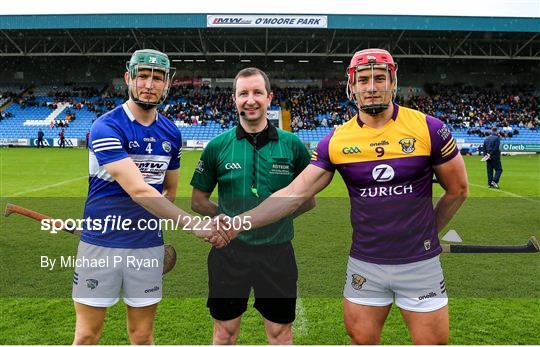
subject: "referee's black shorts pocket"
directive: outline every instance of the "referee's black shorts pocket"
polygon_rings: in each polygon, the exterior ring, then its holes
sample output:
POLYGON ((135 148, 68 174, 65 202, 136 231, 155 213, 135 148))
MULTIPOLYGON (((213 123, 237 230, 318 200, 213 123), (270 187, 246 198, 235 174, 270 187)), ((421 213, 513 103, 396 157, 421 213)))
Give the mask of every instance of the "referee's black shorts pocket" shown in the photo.
POLYGON ((297 289, 298 271, 293 248, 291 243, 289 242, 260 257, 258 265, 254 271, 254 289, 256 298, 296 298, 297 289))
POLYGON ((245 298, 249 297, 250 290, 249 275, 249 269, 240 261, 242 257, 238 257, 235 250, 226 248, 220 249, 212 248, 208 256, 208 276, 209 298, 245 298))
POLYGON ((267 319, 275 323, 285 324, 292 323, 295 318, 298 272, 294 251, 291 242, 281 245, 265 258, 264 256, 264 262, 258 267, 257 280, 255 286, 255 300, 254 307, 267 319))

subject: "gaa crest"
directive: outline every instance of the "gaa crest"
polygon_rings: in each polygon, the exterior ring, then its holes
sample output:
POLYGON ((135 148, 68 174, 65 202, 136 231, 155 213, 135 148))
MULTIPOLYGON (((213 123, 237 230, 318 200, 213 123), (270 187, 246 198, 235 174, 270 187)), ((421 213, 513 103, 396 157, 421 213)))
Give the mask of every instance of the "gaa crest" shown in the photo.
POLYGON ((403 152, 408 154, 414 152, 415 148, 415 144, 416 140, 415 138, 404 138, 399 141, 400 145, 401 144, 403 152))
POLYGON ((360 275, 356 274, 352 274, 352 279, 351 283, 352 287, 356 290, 360 290, 365 282, 366 282, 366 278, 360 275))
POLYGON ((99 282, 97 281, 99 280, 93 279, 88 279, 86 280, 87 286, 87 287, 91 289, 92 290, 93 290, 97 287, 99 282))
POLYGON ((165 140, 162 144, 162 147, 165 152, 169 153, 171 150, 171 146, 170 142, 166 141, 165 140))

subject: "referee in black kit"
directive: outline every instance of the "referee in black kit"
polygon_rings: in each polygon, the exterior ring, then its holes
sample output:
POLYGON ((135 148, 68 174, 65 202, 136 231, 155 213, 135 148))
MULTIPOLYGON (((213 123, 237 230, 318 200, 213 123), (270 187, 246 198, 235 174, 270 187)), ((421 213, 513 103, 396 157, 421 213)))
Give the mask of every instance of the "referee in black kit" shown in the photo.
MULTIPOLYGON (((192 209, 201 214, 214 217, 222 213, 228 216, 236 216, 258 205, 274 192, 286 186, 309 164, 310 158, 308 151, 296 135, 274 127, 267 118, 267 111, 273 96, 267 74, 256 68, 248 68, 238 72, 233 85, 233 97, 240 117, 238 126, 214 138, 205 148, 192 179, 192 209), (218 186, 218 205, 209 199, 216 185, 218 186)), ((254 306, 263 317, 269 344, 293 344, 292 323, 295 318, 298 272, 293 248, 291 242, 294 233, 292 219, 286 218, 271 225, 242 234, 222 249, 212 248, 208 256, 209 294, 207 305, 214 320, 213 344, 235 344, 239 334, 241 317, 246 310, 251 287, 254 291, 255 301, 254 306)), ((312 199, 298 209, 298 215, 314 207, 316 201, 312 199)))

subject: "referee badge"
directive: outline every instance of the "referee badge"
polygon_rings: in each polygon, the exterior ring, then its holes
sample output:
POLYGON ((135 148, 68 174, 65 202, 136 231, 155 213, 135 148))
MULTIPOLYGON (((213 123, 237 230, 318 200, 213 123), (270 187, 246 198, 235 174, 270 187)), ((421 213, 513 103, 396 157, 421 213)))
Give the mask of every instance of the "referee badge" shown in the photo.
POLYGON ((362 289, 363 284, 366 282, 366 278, 358 274, 352 274, 352 279, 351 283, 352 287, 356 290, 358 290, 362 289))
POLYGON ((165 152, 169 153, 171 150, 171 146, 170 142, 166 141, 165 140, 162 144, 162 147, 165 152))
POLYGON ((199 160, 197 165, 195 169, 195 172, 202 174, 204 171, 204 162, 201 160, 199 160))

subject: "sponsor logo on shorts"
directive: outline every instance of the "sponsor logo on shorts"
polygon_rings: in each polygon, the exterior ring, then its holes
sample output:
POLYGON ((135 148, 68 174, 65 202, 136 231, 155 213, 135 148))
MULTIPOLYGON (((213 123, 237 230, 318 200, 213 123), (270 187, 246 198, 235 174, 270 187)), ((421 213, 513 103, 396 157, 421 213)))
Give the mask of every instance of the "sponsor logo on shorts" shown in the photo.
POLYGON ((99 283, 98 280, 94 279, 86 279, 87 287, 93 290, 97 287, 99 283))
POLYGON ((437 296, 437 294, 433 292, 428 293, 430 294, 423 295, 418 298, 419 301, 435 297, 437 296))
POLYGON ((424 247, 426 251, 430 250, 431 246, 431 243, 429 239, 427 240, 425 240, 424 243, 424 247))
POLYGON ((358 274, 353 274, 351 283, 352 287, 356 290, 358 290, 362 289, 363 284, 366 282, 366 278, 358 274))
POLYGON ((160 287, 156 285, 157 286, 152 287, 154 288, 147 289, 143 292, 148 293, 149 293, 157 291, 161 288, 160 287))

